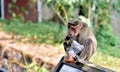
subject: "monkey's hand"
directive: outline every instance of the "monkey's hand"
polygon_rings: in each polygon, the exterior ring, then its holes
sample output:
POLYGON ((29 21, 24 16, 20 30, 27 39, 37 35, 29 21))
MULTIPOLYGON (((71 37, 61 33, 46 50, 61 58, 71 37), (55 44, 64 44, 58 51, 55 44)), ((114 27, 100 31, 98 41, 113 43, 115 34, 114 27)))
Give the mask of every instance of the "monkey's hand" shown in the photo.
POLYGON ((66 57, 65 55, 64 61, 68 63, 75 63, 74 57, 72 56, 67 55, 66 57))
POLYGON ((79 62, 79 57, 80 56, 76 55, 73 57, 74 56, 67 55, 66 57, 65 55, 64 61, 70 63, 75 63, 79 62))
POLYGON ((68 51, 67 57, 66 55, 64 61, 67 62, 71 63, 75 63, 75 59, 74 59, 76 54, 75 54, 73 50, 69 50, 71 51, 68 51))
POLYGON ((64 49, 66 51, 68 50, 66 49, 70 47, 73 40, 71 37, 67 36, 66 36, 63 43, 64 49))

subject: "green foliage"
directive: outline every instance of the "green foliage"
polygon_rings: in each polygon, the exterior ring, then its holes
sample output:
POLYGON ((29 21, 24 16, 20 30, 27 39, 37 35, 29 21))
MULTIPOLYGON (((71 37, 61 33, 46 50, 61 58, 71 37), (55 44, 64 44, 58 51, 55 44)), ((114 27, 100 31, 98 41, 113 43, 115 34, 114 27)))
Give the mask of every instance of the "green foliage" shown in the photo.
POLYGON ((113 36, 113 33, 111 29, 113 29, 109 26, 111 25, 100 25, 97 30, 96 33, 97 40, 101 43, 105 42, 103 43, 107 44, 111 46, 114 46, 118 44, 118 43, 117 39, 118 40, 115 36, 114 34, 113 36))
POLYGON ((44 22, 38 23, 28 22, 26 23, 15 20, 11 20, 13 21, 3 21, 3 29, 8 32, 11 32, 15 34, 19 34, 23 36, 23 37, 27 37, 33 39, 32 41, 34 42, 47 43, 59 43, 63 42, 64 33, 65 31, 65 27, 59 24, 56 24, 52 22, 44 22))
MULTIPOLYGON (((114 56, 107 55, 102 52, 95 52, 95 53, 91 59, 92 62, 99 65, 113 70, 117 72, 119 72, 120 70, 120 59, 118 58, 112 57, 114 56)), ((115 48, 113 51, 110 51, 107 53, 114 52, 115 48)), ((116 50, 117 51, 116 53, 117 55, 120 51, 119 52, 116 50)), ((104 50, 103 49, 103 51, 104 51, 104 50)))
POLYGON ((50 72, 45 68, 44 64, 42 67, 39 67, 36 63, 32 62, 31 64, 25 65, 26 67, 26 72, 50 72))
POLYGON ((96 37, 98 42, 98 48, 101 48, 97 50, 101 52, 103 52, 105 54, 107 54, 115 57, 119 57, 120 59, 120 54, 116 54, 120 52, 120 48, 116 48, 116 46, 120 45, 119 38, 113 34, 112 28, 111 28, 110 24, 106 25, 101 24, 97 29, 96 33, 95 34, 96 37))
POLYGON ((114 0, 112 4, 113 4, 112 7, 113 10, 116 10, 120 15, 120 0, 114 0))
POLYGON ((54 11, 58 16, 59 18, 60 16, 60 19, 64 22, 62 23, 67 24, 68 20, 72 18, 73 18, 74 13, 73 13, 75 9, 75 6, 76 8, 79 2, 79 0, 68 0, 70 1, 66 0, 45 0, 45 3, 47 3, 48 7, 52 7, 54 11))
MULTIPOLYGON (((11 0, 10 4, 9 2, 8 5, 8 12, 12 15, 11 19, 19 19, 23 21, 25 20, 23 19, 25 19, 23 14, 28 15, 28 8, 26 8, 22 6, 17 5, 18 1, 19 0, 11 0), (16 11, 17 11, 17 12, 16 13, 16 11), (18 14, 18 12, 19 12, 19 13, 18 14)), ((33 8, 34 5, 35 7, 36 2, 35 4, 36 0, 35 1, 31 0, 29 0, 27 5, 28 5, 29 8, 33 8)))

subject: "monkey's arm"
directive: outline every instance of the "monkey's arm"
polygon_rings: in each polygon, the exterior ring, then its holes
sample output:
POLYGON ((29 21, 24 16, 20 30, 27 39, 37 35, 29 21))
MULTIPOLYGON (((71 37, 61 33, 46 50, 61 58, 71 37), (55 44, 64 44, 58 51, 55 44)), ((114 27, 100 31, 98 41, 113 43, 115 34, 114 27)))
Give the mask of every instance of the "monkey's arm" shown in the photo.
POLYGON ((68 36, 66 36, 63 43, 64 49, 67 53, 68 48, 71 46, 72 38, 71 38, 68 36))
POLYGON ((93 54, 94 52, 94 47, 95 49, 94 44, 94 43, 91 38, 88 38, 88 40, 87 38, 83 44, 84 45, 84 49, 81 51, 80 56, 81 59, 88 60, 89 62, 89 60, 93 54))

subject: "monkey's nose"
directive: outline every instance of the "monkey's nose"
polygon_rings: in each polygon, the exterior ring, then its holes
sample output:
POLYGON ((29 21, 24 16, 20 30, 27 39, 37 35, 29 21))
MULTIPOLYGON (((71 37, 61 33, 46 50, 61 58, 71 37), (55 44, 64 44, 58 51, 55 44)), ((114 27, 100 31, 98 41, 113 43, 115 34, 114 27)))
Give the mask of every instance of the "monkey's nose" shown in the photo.
POLYGON ((70 38, 72 34, 69 33, 68 35, 70 38))
POLYGON ((69 36, 72 36, 72 34, 69 34, 69 36))
POLYGON ((72 34, 68 34, 70 38, 71 36, 72 38, 72 34))

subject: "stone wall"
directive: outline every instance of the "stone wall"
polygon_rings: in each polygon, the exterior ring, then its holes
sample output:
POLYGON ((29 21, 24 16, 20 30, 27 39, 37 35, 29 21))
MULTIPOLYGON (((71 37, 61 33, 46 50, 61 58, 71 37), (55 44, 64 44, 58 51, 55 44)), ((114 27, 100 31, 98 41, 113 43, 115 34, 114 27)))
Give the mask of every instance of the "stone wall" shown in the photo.
POLYGON ((119 15, 116 11, 112 11, 110 12, 111 16, 111 25, 113 29, 115 35, 117 35, 120 39, 120 13, 119 15))

